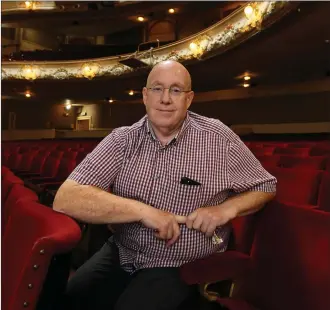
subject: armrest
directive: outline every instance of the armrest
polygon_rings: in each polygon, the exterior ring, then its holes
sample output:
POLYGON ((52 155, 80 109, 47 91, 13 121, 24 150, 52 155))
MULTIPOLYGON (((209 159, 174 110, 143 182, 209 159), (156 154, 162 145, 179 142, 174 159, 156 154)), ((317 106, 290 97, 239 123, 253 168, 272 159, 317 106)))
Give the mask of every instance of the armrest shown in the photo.
POLYGON ((223 306, 227 309, 232 310, 259 310, 245 301, 229 298, 217 298, 216 302, 223 306))
POLYGON ((183 280, 189 285, 193 284, 197 284, 212 283, 237 278, 251 269, 251 261, 249 256, 245 254, 241 253, 237 251, 228 251, 220 253, 216 253, 208 257, 188 263, 180 267, 180 273, 183 280))

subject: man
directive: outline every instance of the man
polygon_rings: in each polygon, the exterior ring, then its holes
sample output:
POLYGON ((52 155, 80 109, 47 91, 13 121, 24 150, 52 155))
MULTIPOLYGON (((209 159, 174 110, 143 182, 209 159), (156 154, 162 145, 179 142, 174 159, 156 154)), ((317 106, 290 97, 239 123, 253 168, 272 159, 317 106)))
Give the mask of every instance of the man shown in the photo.
POLYGON ((178 267, 191 261, 225 250, 230 232, 229 222, 236 217, 255 212, 274 197, 276 180, 260 164, 236 134, 218 120, 207 118, 187 111, 193 99, 194 93, 191 89, 191 78, 185 67, 175 61, 165 61, 155 66, 150 73, 143 91, 143 99, 148 115, 130 127, 117 128, 100 143, 95 149, 73 172, 60 188, 54 202, 54 209, 84 222, 98 224, 111 224, 115 231, 113 241, 108 241, 103 248, 79 269, 69 283, 66 294, 68 309, 104 309, 127 310, 132 309, 169 310, 176 309, 190 294, 191 288, 180 279, 178 267))

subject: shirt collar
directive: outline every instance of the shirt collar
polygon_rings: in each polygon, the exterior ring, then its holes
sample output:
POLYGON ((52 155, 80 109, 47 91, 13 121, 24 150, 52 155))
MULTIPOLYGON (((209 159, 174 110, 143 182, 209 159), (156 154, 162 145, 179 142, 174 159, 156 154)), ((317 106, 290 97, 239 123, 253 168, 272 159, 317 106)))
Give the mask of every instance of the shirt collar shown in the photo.
MULTIPOLYGON (((183 134, 189 126, 191 121, 191 118, 188 111, 185 118, 183 123, 180 129, 176 135, 167 145, 176 143, 180 140, 183 135, 183 134)), ((147 133, 156 141, 158 141, 158 139, 155 134, 153 129, 147 116, 146 118, 146 125, 147 133)))

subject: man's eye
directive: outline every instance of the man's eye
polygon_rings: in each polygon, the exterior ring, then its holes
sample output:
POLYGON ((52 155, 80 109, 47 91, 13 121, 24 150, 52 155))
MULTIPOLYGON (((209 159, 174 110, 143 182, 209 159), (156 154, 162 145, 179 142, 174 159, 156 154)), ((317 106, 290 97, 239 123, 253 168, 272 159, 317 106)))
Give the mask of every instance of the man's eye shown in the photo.
POLYGON ((170 90, 174 93, 180 93, 181 91, 181 89, 177 88, 173 88, 170 90))
POLYGON ((153 87, 153 91, 160 92, 162 91, 162 88, 160 87, 153 87))

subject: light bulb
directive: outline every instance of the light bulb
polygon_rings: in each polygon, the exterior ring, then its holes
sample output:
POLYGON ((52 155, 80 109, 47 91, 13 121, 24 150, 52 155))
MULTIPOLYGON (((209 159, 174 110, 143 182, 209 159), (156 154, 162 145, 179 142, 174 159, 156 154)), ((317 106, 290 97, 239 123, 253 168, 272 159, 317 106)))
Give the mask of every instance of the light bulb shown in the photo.
POLYGON ((197 44, 193 42, 191 42, 189 46, 189 47, 192 51, 197 50, 197 44))
POLYGON ((254 10, 252 6, 249 5, 245 7, 244 12, 247 18, 250 18, 253 14, 254 10))

